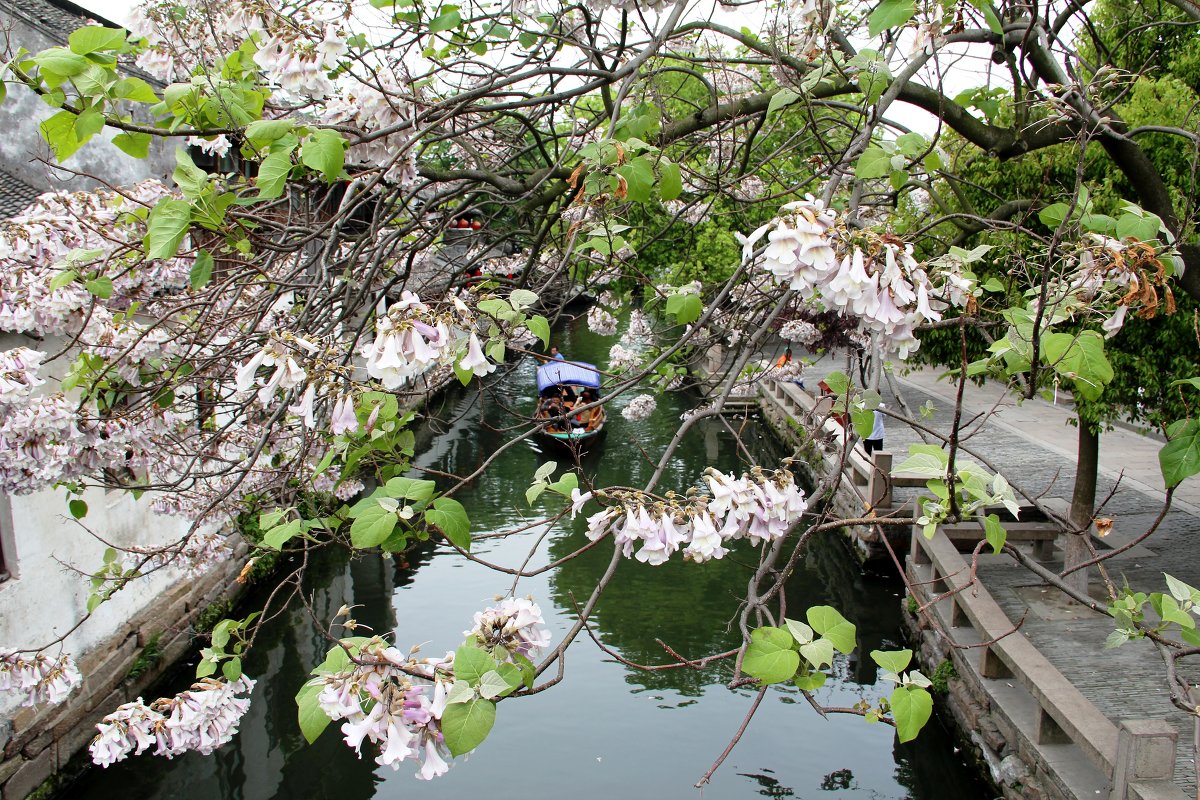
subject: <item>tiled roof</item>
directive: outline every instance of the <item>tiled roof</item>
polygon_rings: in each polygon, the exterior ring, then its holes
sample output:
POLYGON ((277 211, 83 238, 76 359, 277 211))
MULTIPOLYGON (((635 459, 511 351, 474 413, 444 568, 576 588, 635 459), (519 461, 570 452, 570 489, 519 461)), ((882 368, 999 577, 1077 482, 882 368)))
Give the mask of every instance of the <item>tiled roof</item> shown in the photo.
POLYGON ((0 219, 6 219, 21 212, 43 192, 0 170, 0 219))
MULTIPOLYGON (((21 17, 31 24, 41 28, 48 36, 65 44, 69 33, 78 28, 92 23, 114 28, 119 28, 124 26, 66 0, 0 0, 0 15, 13 14, 21 17)), ((156 86, 163 86, 162 82, 123 58, 121 62, 121 69, 124 73, 136 76, 156 86)))
POLYGON ((96 19, 95 15, 89 13, 69 2, 52 2, 48 0, 1 0, 0 10, 10 10, 17 13, 35 23, 39 23, 57 36, 65 38, 66 34, 90 20, 96 19))

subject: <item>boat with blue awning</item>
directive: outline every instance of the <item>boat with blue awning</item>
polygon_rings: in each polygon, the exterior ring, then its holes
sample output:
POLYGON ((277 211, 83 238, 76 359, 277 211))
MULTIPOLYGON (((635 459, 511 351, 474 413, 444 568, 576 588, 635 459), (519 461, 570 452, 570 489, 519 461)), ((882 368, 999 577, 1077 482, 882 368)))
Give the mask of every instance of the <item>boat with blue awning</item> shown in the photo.
POLYGON ((550 360, 537 368, 538 401, 535 422, 539 427, 538 434, 543 441, 562 447, 582 449, 599 439, 603 434, 607 415, 602 405, 596 405, 600 399, 601 375, 595 365, 578 361, 550 360))

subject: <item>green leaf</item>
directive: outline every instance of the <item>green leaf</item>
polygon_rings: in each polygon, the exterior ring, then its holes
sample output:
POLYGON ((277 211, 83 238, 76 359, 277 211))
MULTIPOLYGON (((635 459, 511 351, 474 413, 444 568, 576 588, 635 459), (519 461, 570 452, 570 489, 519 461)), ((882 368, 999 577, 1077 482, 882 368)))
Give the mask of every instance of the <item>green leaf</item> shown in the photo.
POLYGON ((908 458, 900 464, 894 467, 894 472, 913 473, 926 478, 941 478, 945 476, 948 468, 948 454, 936 445, 911 445, 909 449, 910 454, 908 458))
POLYGON ((915 3, 911 0, 883 0, 869 16, 868 25, 869 36, 874 37, 888 29, 900 26, 908 22, 915 13, 915 3))
POLYGON ((1006 541, 1007 533, 996 514, 989 514, 985 517, 984 524, 985 536, 989 545, 993 546, 993 552, 997 554, 1000 553, 1006 541))
POLYGON ((191 206, 187 201, 169 197, 160 200, 151 211, 148 220, 148 231, 146 237, 147 256, 152 259, 174 258, 183 239, 186 235, 191 221, 191 206))
POLYGON ((208 188, 209 180, 209 175, 195 165, 188 153, 182 148, 177 148, 175 153, 176 167, 172 176, 175 182, 181 189, 186 197, 193 200, 200 196, 208 188))
POLYGON ((142 159, 147 158, 151 141, 151 135, 143 133, 120 133, 113 137, 112 143, 128 155, 137 158, 142 159))
POLYGON ((224 619, 217 624, 213 629, 211 633, 211 641, 214 648, 223 649, 228 642, 230 637, 230 628, 236 621, 229 619, 224 619))
POLYGON ((471 751, 484 741, 494 724, 496 713, 495 703, 484 699, 475 699, 467 702, 447 706, 443 713, 440 726, 446 744, 452 755, 457 756, 471 751))
POLYGON ((103 114, 92 109, 80 113, 74 124, 74 133, 81 143, 86 142, 94 135, 102 130, 105 124, 105 118, 103 114))
POLYGON ((285 135, 271 145, 269 154, 262 160, 256 180, 259 191, 258 199, 273 199, 282 195, 285 184, 293 166, 291 155, 298 144, 296 137, 291 135, 285 135))
MULTIPOLYGON (((117 97, 135 102, 150 103, 155 103, 160 100, 150 84, 140 78, 130 76, 121 79, 115 84, 114 92, 117 97)), ((150 134, 138 134, 148 137, 150 134)))
POLYGON ((93 52, 122 49, 126 43, 127 32, 122 29, 115 29, 98 26, 86 26, 75 30, 68 36, 68 43, 70 50, 74 53, 82 56, 93 52))
POLYGON ((106 276, 102 276, 85 281, 84 285, 88 292, 101 299, 107 299, 112 296, 114 289, 112 279, 106 276))
POLYGON ((826 683, 827 677, 825 672, 815 671, 805 675, 798 675, 795 680, 795 685, 800 689, 806 691, 814 691, 821 688, 826 683))
POLYGON ((474 687, 478 687, 486 674, 496 668, 496 660, 484 650, 470 643, 466 643, 460 646, 455 652, 454 667, 454 674, 456 679, 463 681, 474 687))
POLYGON ((65 270, 58 273, 49 283, 49 288, 51 292, 56 291, 68 285, 73 282, 79 277, 77 271, 73 270, 65 270))
POLYGON ((913 740, 929 719, 932 712, 932 696, 924 688, 911 687, 897 687, 891 695, 890 702, 893 718, 896 724, 897 735, 901 743, 913 740))
POLYGON ((801 95, 797 92, 793 90, 784 88, 779 90, 772 96, 768 106, 768 114, 772 113, 788 106, 800 99, 801 95))
POLYGON ((573 472, 567 472, 557 481, 548 485, 547 488, 569 499, 573 491, 578 488, 579 484, 577 475, 573 472))
POLYGON ((82 519, 88 512, 88 505, 83 499, 75 498, 69 501, 68 505, 71 515, 76 519, 82 519))
POLYGON ((1160 220, 1155 216, 1140 216, 1126 212, 1117 220, 1116 233, 1118 239, 1134 239, 1140 241, 1148 241, 1152 242, 1156 240, 1159 232, 1160 220))
POLYGON ((1055 228, 1062 224, 1070 208, 1066 203, 1056 203, 1042 209, 1038 215, 1039 220, 1048 227, 1055 228))
POLYGON ((235 656, 222 664, 222 673, 227 680, 234 681, 241 677, 242 671, 241 657, 235 656))
POLYGON ((1114 371, 1104 352, 1104 337, 1094 330, 1084 330, 1076 336, 1065 333, 1052 333, 1043 337, 1043 350, 1047 361, 1057 373, 1074 380, 1074 390, 1089 400, 1098 400, 1105 386, 1114 379, 1114 371))
POLYGON ((398 477, 387 481, 383 489, 386 495, 393 498, 402 498, 418 502, 426 501, 433 497, 436 490, 436 482, 429 480, 423 480, 398 477))
POLYGON ((257 120, 249 124, 245 131, 246 139, 257 146, 261 146, 278 140, 291 133, 295 126, 295 122, 290 119, 278 119, 274 120, 257 120))
POLYGON ((54 153, 55 157, 60 163, 65 161, 79 149, 83 143, 77 136, 75 130, 76 115, 68 111, 61 111, 41 122, 39 126, 39 130, 43 138, 54 153))
POLYGON ((390 536, 399 521, 396 514, 376 504, 374 510, 367 510, 355 518, 351 526, 351 541, 355 548, 362 549, 379 546, 390 536))
POLYGON ((480 695, 485 699, 491 700, 504 695, 512 691, 513 687, 509 682, 496 671, 492 670, 484 674, 481 679, 478 687, 480 695))
POLYGON ((300 534, 302 527, 302 521, 299 519, 295 519, 271 529, 265 533, 262 540, 262 544, 267 547, 277 550, 281 550, 284 545, 294 537, 300 534))
POLYGON ((469 518, 465 509, 460 502, 452 498, 440 497, 432 501, 433 508, 425 512, 425 517, 427 524, 434 526, 452 543, 463 550, 469 550, 471 543, 469 518))
POLYGON ((909 648, 896 651, 887 651, 873 650, 870 654, 873 661, 885 671, 898 675, 906 669, 911 662, 913 652, 909 648))
POLYGON ((806 644, 813 641, 814 635, 813 629, 805 623, 790 619, 785 618, 784 622, 787 629, 792 635, 798 644, 806 644))
POLYGON ((836 648, 845 655, 852 652, 855 646, 856 627, 846 620, 837 610, 829 606, 815 606, 807 609, 806 616, 810 625, 815 631, 831 641, 836 648))
POLYGON ((550 327, 548 322, 545 317, 539 315, 530 317, 524 322, 524 326, 540 340, 544 346, 549 347, 550 327))
POLYGON ((985 0, 980 4, 987 25, 992 32, 999 35, 1003 35, 1003 25, 997 14, 989 2, 985 0))
POLYGON ((321 173, 327 183, 334 183, 341 174, 344 164, 346 142, 340 134, 333 130, 323 129, 314 132, 306 139, 301 149, 301 160, 304 165, 321 173))
POLYGON ((643 203, 648 202, 651 198, 654 185, 654 172, 650 159, 644 156, 640 156, 617 168, 615 172, 625 179, 627 191, 627 200, 643 203))
POLYGON ((659 183, 659 196, 662 201, 669 201, 678 198, 682 192, 682 180, 680 168, 676 163, 663 159, 659 163, 660 178, 659 183))
POLYGON ((799 649, 800 653, 812 666, 817 668, 824 666, 832 665, 834 654, 834 647, 831 641, 825 637, 809 643, 800 645, 799 649))
POLYGON ((997 277, 992 277, 983 283, 981 287, 984 291, 996 293, 1005 291, 1005 286, 997 277))
POLYGON ((324 683, 306 683, 300 690, 296 696, 297 716, 300 729, 306 741, 310 744, 314 743, 331 721, 321 708, 319 702, 319 697, 324 688, 324 683))
POLYGON ((871 179, 883 177, 891 172, 891 156, 881 148, 877 146, 870 146, 865 150, 856 163, 855 176, 861 179, 871 179))
POLYGON ((91 63, 81 55, 63 47, 53 47, 37 54, 32 60, 41 70, 50 72, 57 76, 69 78, 80 74, 86 70, 91 63))
POLYGON ((528 504, 531 505, 543 494, 547 487, 547 484, 538 482, 531 485, 526 491, 526 499, 528 504))
POLYGON ((445 12, 430 22, 429 29, 431 34, 447 31, 457 28, 463 23, 459 11, 455 9, 445 12))
POLYGON ((211 254, 207 250, 201 249, 197 254, 193 265, 189 274, 189 280, 190 286, 193 290, 197 290, 208 284, 212 276, 214 264, 214 260, 211 254))
POLYGON ((746 651, 742 666, 743 671, 767 684, 789 681, 795 674, 800 664, 800 656, 791 646, 794 638, 784 629, 766 626, 752 630, 751 641, 746 651))

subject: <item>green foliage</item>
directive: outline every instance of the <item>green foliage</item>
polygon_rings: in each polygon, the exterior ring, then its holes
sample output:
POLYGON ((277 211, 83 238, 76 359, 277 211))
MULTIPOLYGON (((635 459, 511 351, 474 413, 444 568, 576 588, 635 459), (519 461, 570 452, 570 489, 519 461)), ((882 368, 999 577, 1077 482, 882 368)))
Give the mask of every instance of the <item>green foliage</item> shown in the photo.
POLYGON ((233 602, 229 599, 222 599, 207 605, 197 616, 193 624, 195 631, 200 634, 208 633, 233 610, 233 602))
POLYGON ((153 669, 162 660, 162 652, 160 644, 161 633, 156 633, 149 638, 126 674, 125 679, 129 681, 135 680, 153 669))
POLYGON ((211 645, 200 652, 201 658, 196 668, 196 678, 210 677, 220 668, 223 676, 230 681, 238 680, 242 673, 242 659, 252 639, 251 627, 254 621, 260 616, 262 612, 255 612, 243 619, 223 619, 213 626, 210 635, 211 645))
POLYGON ((949 659, 945 659, 937 665, 930 678, 932 691, 936 694, 946 694, 949 690, 949 681, 957 679, 959 677, 953 662, 949 659))

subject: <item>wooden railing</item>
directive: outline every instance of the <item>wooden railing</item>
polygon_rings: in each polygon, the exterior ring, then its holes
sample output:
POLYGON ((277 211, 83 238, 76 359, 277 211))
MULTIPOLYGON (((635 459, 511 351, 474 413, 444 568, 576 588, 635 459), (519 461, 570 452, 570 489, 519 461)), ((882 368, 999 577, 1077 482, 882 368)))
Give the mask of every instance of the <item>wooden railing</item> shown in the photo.
MULTIPOLYGON (((943 632, 957 645, 973 648, 953 650, 966 666, 978 675, 985 691, 1021 688, 1036 703, 1031 720, 1012 713, 1012 722, 1032 742, 1041 747, 1047 771, 1064 770, 1067 762, 1048 756, 1048 746, 1072 744, 1109 783, 1108 800, 1184 800, 1184 792, 1173 783, 1178 732, 1165 720, 1131 720, 1115 725, 1042 655, 1023 633, 1014 630, 1014 624, 984 586, 971 580, 971 570, 955 545, 940 529, 932 539, 926 540, 919 527, 914 527, 908 569, 915 600, 935 615, 943 632)), ((1078 787, 1076 797, 1095 796, 1095 788, 1078 787)), ((1056 784, 1071 787, 1072 775, 1057 775, 1056 784)), ((1002 707, 1014 705, 1012 698, 996 703, 1002 707)))
POLYGON ((870 456, 856 446, 846 447, 847 430, 831 415, 833 404, 833 397, 815 397, 797 384, 788 382, 768 381, 763 383, 763 394, 791 417, 810 429, 820 422, 821 432, 834 441, 838 454, 845 453, 844 468, 848 478, 861 494, 867 507, 878 512, 893 511, 893 488, 925 487, 927 479, 917 475, 892 472, 893 454, 888 451, 879 451, 870 456))

